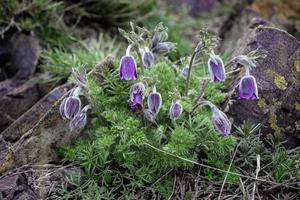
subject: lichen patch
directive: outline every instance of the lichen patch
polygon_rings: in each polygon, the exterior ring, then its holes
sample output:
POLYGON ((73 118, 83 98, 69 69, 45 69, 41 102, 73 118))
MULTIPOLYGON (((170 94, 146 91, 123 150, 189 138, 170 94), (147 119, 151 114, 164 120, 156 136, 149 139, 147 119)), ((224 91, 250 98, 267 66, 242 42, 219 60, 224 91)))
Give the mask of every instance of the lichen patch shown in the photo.
POLYGON ((279 89, 284 90, 287 88, 288 83, 286 81, 284 76, 282 76, 276 72, 270 69, 269 69, 265 71, 267 72, 266 73, 268 77, 272 78, 275 84, 279 89))

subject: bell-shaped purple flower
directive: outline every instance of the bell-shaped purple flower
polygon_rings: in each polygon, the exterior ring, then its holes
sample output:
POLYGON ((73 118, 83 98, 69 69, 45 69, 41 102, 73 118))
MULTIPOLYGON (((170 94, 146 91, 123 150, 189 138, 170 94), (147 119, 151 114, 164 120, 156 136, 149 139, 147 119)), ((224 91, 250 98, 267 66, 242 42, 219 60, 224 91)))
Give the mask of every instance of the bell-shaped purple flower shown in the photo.
POLYGON ((151 112, 155 114, 157 114, 159 111, 162 105, 162 98, 160 93, 156 92, 156 88, 154 87, 152 92, 149 94, 148 99, 148 107, 151 112))
POLYGON ((251 75, 246 75, 242 77, 239 86, 239 98, 243 100, 253 100, 258 99, 258 90, 255 77, 251 75))
POLYGON ((220 134, 225 135, 229 135, 231 131, 231 126, 232 126, 230 121, 225 113, 220 110, 215 106, 212 106, 212 122, 214 127, 220 134))
POLYGON ((188 64, 187 66, 184 67, 181 72, 182 77, 186 80, 188 76, 189 68, 188 64))
POLYGON ((156 54, 163 54, 168 53, 174 50, 175 50, 176 47, 174 43, 170 42, 161 42, 159 43, 151 49, 152 52, 156 54))
POLYGON ((183 109, 182 105, 181 105, 179 100, 175 100, 177 101, 173 101, 171 106, 170 109, 170 114, 169 112, 171 120, 176 120, 181 116, 183 109))
POLYGON ((60 112, 63 118, 66 119, 71 119, 80 111, 81 107, 81 100, 77 97, 75 97, 71 96, 64 99, 60 106, 60 112))
POLYGON ((142 58, 143 66, 147 68, 152 66, 153 65, 155 61, 154 60, 154 56, 152 52, 150 51, 149 50, 147 47, 143 53, 142 58))
POLYGON ((145 87, 143 83, 137 83, 133 85, 132 85, 130 89, 130 99, 129 103, 130 107, 134 110, 142 110, 143 108, 143 103, 145 87))
POLYGON ((87 74, 86 73, 85 69, 81 68, 77 69, 79 68, 73 68, 72 70, 72 74, 75 80, 76 85, 78 85, 80 87, 84 88, 88 88, 87 74))
POLYGON ((88 104, 87 106, 86 106, 79 112, 75 115, 69 123, 69 127, 72 132, 80 132, 85 126, 87 122, 87 112, 90 107, 88 104))
POLYGON ((133 56, 131 55, 130 54, 131 45, 129 45, 126 52, 126 55, 121 58, 120 63, 119 71, 120 73, 120 80, 136 80, 137 78, 137 65, 135 60, 133 56))
POLYGON ((208 61, 208 66, 211 79, 212 82, 220 82, 225 81, 226 76, 225 69, 222 59, 219 56, 215 55, 213 51, 212 52, 208 61))

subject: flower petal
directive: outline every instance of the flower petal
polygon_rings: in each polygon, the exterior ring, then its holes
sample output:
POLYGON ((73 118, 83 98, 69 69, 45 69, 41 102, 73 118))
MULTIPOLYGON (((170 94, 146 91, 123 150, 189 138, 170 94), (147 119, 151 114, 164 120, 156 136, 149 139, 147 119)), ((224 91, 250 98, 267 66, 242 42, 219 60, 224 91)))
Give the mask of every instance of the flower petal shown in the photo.
POLYGON ((216 107, 213 107, 212 114, 212 122, 214 126, 214 127, 220 134, 225 135, 229 135, 231 131, 231 126, 232 126, 230 121, 224 112, 223 112, 216 107))
POLYGON ((64 111, 63 111, 65 116, 67 119, 71 119, 80 111, 81 107, 81 102, 79 98, 77 97, 67 97, 64 105, 64 111))
POLYGON ((239 95, 240 99, 251 100, 259 99, 258 98, 258 91, 256 82, 255 77, 250 75, 243 76, 240 82, 239 89, 239 95))
POLYGON ((137 68, 135 60, 133 56, 129 55, 130 56, 123 56, 120 61, 120 79, 123 80, 136 80, 137 78, 137 68))
POLYGON ((148 97, 148 107, 152 113, 157 114, 159 111, 161 107, 162 103, 162 98, 160 93, 156 92, 152 92, 148 97))
POLYGON ((174 101, 176 102, 173 102, 170 108, 170 116, 171 120, 176 120, 181 116, 183 109, 183 108, 179 101, 174 101))
POLYGON ((225 81, 226 76, 225 71, 224 65, 222 59, 218 56, 213 56, 215 57, 211 57, 208 61, 208 66, 210 74, 211 80, 213 82, 220 82, 225 81))

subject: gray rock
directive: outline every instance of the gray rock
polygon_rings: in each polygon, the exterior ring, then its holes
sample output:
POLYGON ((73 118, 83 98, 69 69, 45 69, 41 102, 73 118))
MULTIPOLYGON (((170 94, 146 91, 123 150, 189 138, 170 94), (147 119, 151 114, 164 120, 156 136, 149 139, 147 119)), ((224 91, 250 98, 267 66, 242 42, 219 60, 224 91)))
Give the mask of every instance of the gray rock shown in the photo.
MULTIPOLYGON (((267 57, 261 60, 256 68, 250 71, 250 74, 256 77, 258 87, 258 91, 260 99, 253 101, 248 101, 238 100, 237 92, 232 93, 226 106, 229 115, 234 118, 236 123, 240 125, 245 119, 255 124, 262 123, 262 131, 265 135, 269 136, 273 135, 287 141, 286 146, 291 148, 299 145, 300 131, 300 45, 299 41, 285 31, 272 27, 263 25, 255 26, 258 19, 254 19, 241 40, 236 45, 237 47, 233 55, 244 54, 259 47, 267 52, 267 57)), ((238 81, 232 83, 233 91, 238 83, 238 81)))
POLYGON ((37 198, 31 188, 27 186, 26 180, 23 175, 19 174, 13 174, 8 176, 1 179, 0 180, 0 199, 3 200, 37 200, 37 198))

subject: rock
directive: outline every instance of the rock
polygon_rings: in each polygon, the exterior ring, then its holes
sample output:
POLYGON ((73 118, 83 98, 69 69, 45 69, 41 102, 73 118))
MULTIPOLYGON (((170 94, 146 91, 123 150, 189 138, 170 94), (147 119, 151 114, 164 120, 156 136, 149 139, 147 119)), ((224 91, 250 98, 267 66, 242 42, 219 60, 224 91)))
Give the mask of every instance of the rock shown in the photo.
MULTIPOLYGON (((260 99, 253 101, 248 101, 238 100, 236 92, 231 94, 227 107, 228 114, 235 119, 235 123, 240 124, 245 120, 247 120, 254 124, 262 123, 262 133, 268 136, 273 135, 287 141, 286 146, 292 148, 299 145, 300 133, 300 46, 300 42, 285 31, 273 27, 262 25, 255 27, 255 23, 261 20, 254 19, 242 39, 236 45, 237 47, 233 55, 244 54, 259 47, 267 52, 267 57, 261 60, 256 68, 249 73, 256 77, 258 87, 258 91, 260 99)), ((232 84, 236 89, 237 82, 232 84)))
POLYGON ((299 40, 300 38, 300 1, 294 0, 290 1, 286 0, 254 0, 251 6, 253 10, 259 14, 266 19, 270 20, 272 23, 276 24, 277 27, 284 29, 288 32, 294 36, 299 40))
POLYGON ((19 138, 20 140, 21 136, 31 129, 34 125, 38 123, 45 113, 51 109, 55 103, 57 101, 63 96, 65 92, 69 90, 72 86, 71 84, 67 84, 58 87, 52 90, 49 94, 44 97, 39 101, 20 117, 4 131, 1 134, 5 140, 11 142, 11 143, 16 142, 19 138))
POLYGON ((8 175, 8 176, 1 179, 0 180, 0 199, 3 200, 37 200, 37 198, 36 196, 30 187, 28 187, 28 186, 25 179, 22 175, 18 173, 19 174, 8 175))
POLYGON ((0 174, 6 171, 12 167, 13 163, 13 153, 8 143, 4 141, 4 139, 0 137, 0 174))
POLYGON ((39 87, 40 82, 47 80, 52 77, 47 73, 42 74, 37 74, 29 80, 21 80, 14 78, 8 79, 4 81, 0 82, 0 102, 1 100, 0 109, 0 132, 2 131, 16 120, 20 116, 34 105, 41 97, 41 91, 39 87))
POLYGON ((21 79, 26 79, 33 75, 36 69, 40 52, 40 47, 37 39, 31 36, 30 36, 23 34, 18 34, 14 37, 12 42, 13 46, 11 54, 11 60, 12 68, 17 70, 17 77, 21 79))
POLYGON ((248 26, 253 18, 259 16, 255 12, 250 9, 243 9, 239 12, 236 12, 230 15, 220 28, 218 32, 218 36, 222 39, 222 41, 219 48, 220 52, 225 52, 230 53, 234 52, 237 47, 237 41, 239 38, 243 38, 246 33, 247 35, 248 26))
POLYGON ((14 145, 13 152, 14 156, 15 166, 21 166, 27 164, 43 164, 53 162, 59 162, 58 149, 60 146, 74 142, 78 135, 69 131, 68 122, 62 119, 59 112, 59 104, 68 89, 70 89, 70 84, 67 84, 55 89, 48 95, 39 102, 30 110, 22 116, 6 130, 2 134, 6 140, 14 141, 19 139, 14 145))
POLYGON ((195 17, 196 17, 205 12, 211 11, 212 9, 216 7, 216 6, 219 2, 216 0, 208 0, 210 1, 204 0, 168 0, 168 5, 170 5, 176 10, 182 10, 182 7, 185 6, 189 9, 189 15, 195 17))

